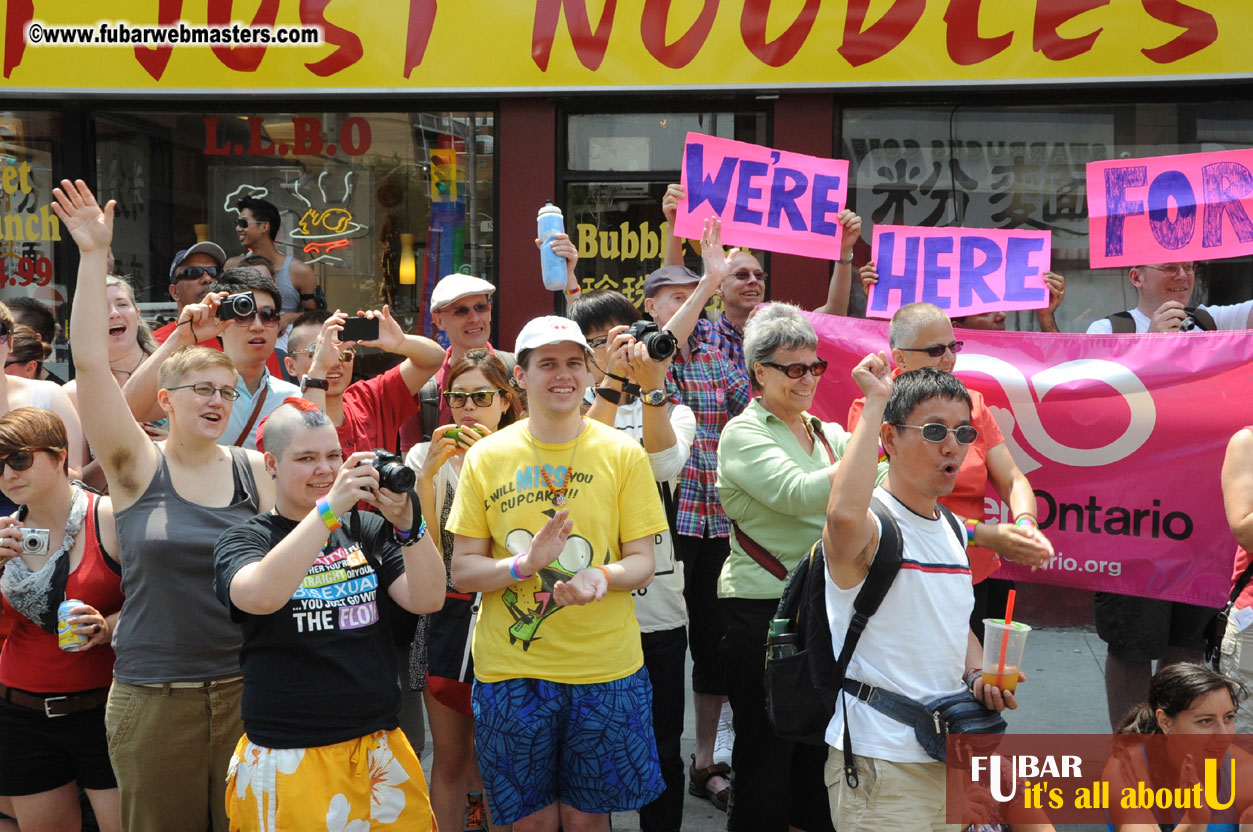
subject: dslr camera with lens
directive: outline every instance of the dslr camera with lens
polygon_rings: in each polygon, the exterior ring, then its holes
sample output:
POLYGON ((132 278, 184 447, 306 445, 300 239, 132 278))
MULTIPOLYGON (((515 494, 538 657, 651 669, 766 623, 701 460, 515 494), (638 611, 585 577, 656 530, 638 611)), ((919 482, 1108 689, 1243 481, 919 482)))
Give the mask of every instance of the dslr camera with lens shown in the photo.
POLYGON ((416 473, 405 465, 399 455, 383 449, 374 449, 374 458, 370 464, 378 471, 380 487, 396 493, 403 494, 414 488, 416 484, 416 473))
POLYGON ((655 361, 663 361, 672 357, 678 348, 678 341, 669 331, 661 330, 655 322, 646 320, 635 321, 625 332, 646 346, 649 356, 655 361))
POLYGON ((48 554, 50 529, 19 527, 20 540, 22 553, 28 555, 43 555, 48 554))
POLYGON ((229 295, 222 299, 215 316, 220 320, 233 320, 251 317, 256 313, 257 305, 253 291, 248 291, 229 295))

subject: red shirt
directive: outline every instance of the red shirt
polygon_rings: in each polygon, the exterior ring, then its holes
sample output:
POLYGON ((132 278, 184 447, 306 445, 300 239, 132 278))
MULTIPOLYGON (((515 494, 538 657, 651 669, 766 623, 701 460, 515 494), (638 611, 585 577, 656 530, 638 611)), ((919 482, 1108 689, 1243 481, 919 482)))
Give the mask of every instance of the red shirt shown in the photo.
MULTIPOLYGON (((12 608, 5 599, 3 603, 4 616, 12 620, 12 630, 0 651, 0 684, 37 693, 69 693, 108 687, 113 681, 114 653, 108 645, 98 645, 83 653, 60 651, 57 635, 48 633, 12 608)), ((120 576, 111 570, 99 546, 94 523, 94 495, 89 494, 89 505, 81 533, 84 541, 83 556, 79 566, 69 573, 65 597, 79 599, 94 607, 106 617, 120 610, 123 599, 120 576)))
MULTIPOLYGON (((158 343, 163 344, 174 333, 178 321, 172 321, 153 331, 152 335, 158 343)), ((280 379, 285 378, 283 371, 276 354, 271 353, 266 362, 267 369, 270 375, 280 379)), ((206 340, 198 342, 196 345, 222 351, 220 341, 216 338, 211 338, 206 340)))
MULTIPOLYGON (((1004 442, 1003 434, 985 403, 982 393, 970 388, 969 392, 972 401, 971 424, 979 430, 978 438, 969 447, 959 471, 953 492, 937 501, 962 518, 984 520, 986 515, 985 502, 988 481, 987 454, 990 449, 1004 442)), ((971 546, 968 550, 973 584, 980 583, 1000 567, 1000 557, 987 548, 971 546)), ((865 402, 864 397, 856 400, 849 409, 848 430, 852 432, 860 418, 865 402)), ((901 372, 897 369, 894 376, 901 372)))
POLYGON ((357 451, 367 451, 379 448, 391 450, 395 448, 399 430, 404 421, 419 411, 419 405, 403 380, 399 367, 394 367, 379 376, 351 384, 343 394, 344 422, 336 429, 345 457, 357 451))

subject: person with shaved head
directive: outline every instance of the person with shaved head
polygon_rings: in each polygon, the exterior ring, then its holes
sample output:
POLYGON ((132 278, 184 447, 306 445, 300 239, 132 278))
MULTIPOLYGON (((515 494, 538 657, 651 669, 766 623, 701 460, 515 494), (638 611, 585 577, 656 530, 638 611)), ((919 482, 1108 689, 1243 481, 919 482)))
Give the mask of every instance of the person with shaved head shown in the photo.
POLYGON ((444 568, 413 494, 384 489, 370 452, 343 455, 335 427, 326 414, 305 399, 288 398, 264 421, 261 431, 266 469, 276 484, 275 509, 227 530, 214 548, 215 592, 244 632, 240 660, 245 685, 241 711, 245 732, 236 747, 229 770, 226 807, 232 830, 307 829, 338 819, 338 828, 372 822, 423 832, 434 829, 426 785, 417 755, 398 725, 402 694, 397 683, 396 656, 380 592, 405 610, 419 614, 438 610, 444 598, 444 568), (354 511, 360 501, 380 510, 381 514, 354 511), (378 799, 379 777, 386 785, 386 799, 378 799))
MULTIPOLYGON (((978 430, 978 438, 969 447, 952 493, 940 498, 941 503, 966 520, 972 581, 975 585, 975 603, 970 623, 977 637, 983 639, 982 619, 1002 616, 1011 582, 987 580, 1000 566, 1001 558, 1031 566, 1044 565, 1053 555, 1053 547, 1036 526, 1036 499, 1030 483, 1013 460, 1000 429, 980 393, 971 389, 971 422, 978 430), (1014 515, 1014 523, 984 523, 984 499, 989 481, 1014 515)), ((964 342, 956 339, 952 324, 943 309, 928 303, 905 304, 893 315, 889 327, 889 344, 896 375, 925 367, 934 367, 951 374, 964 342)), ((865 398, 855 401, 849 411, 848 426, 852 431, 861 417, 865 403, 865 398)))

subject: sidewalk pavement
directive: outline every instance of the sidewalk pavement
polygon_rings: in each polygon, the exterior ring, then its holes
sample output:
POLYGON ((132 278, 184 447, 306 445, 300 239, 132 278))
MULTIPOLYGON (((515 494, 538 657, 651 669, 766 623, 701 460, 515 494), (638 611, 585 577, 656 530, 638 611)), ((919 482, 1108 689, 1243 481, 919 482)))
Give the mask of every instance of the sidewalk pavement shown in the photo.
MULTIPOLYGON (((1105 646, 1090 627, 1034 630, 1029 637, 1023 667, 1029 679, 1021 685, 1020 709, 1005 714, 1013 733, 1108 733, 1109 728, 1104 686, 1105 646)), ((727 817, 707 801, 688 795, 685 800, 683 832, 724 832, 727 817)), ((685 761, 694 751, 694 728, 692 702, 689 694, 682 749, 685 761)), ((636 813, 623 813, 612 816, 613 832, 632 832, 639 829, 636 813)), ((1095 825, 1065 825, 1057 829, 1079 832, 1103 832, 1104 827, 1095 825)), ((429 774, 430 742, 421 759, 429 774)))

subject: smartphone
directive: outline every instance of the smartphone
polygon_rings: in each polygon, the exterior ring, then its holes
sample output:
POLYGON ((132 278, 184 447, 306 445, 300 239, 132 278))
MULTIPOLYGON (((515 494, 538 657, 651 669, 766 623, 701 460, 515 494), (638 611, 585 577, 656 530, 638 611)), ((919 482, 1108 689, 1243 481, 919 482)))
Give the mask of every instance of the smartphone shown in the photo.
POLYGON ((379 322, 377 318, 351 317, 346 320, 342 330, 338 336, 341 341, 353 341, 376 340, 379 336, 379 322))

